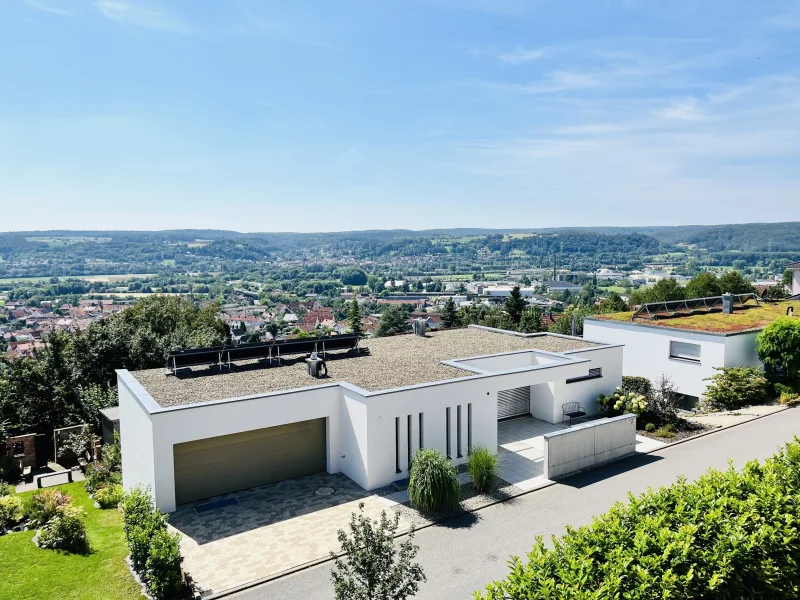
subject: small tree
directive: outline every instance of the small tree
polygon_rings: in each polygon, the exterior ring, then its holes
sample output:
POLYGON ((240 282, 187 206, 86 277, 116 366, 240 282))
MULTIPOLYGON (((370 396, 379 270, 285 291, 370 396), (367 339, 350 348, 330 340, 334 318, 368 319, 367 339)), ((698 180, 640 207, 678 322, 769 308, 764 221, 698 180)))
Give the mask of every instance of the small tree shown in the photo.
POLYGON ((504 306, 505 311, 515 326, 518 325, 521 319, 522 313, 526 307, 526 303, 521 294, 519 286, 515 286, 511 291, 510 296, 505 299, 504 306))
POLYGON ((535 333, 544 331, 544 327, 542 323, 542 309, 538 306, 532 306, 532 307, 525 309, 522 314, 519 325, 519 331, 525 333, 535 333))
POLYGON ((718 279, 721 293, 742 294, 755 292, 755 290, 750 282, 744 279, 738 271, 728 271, 718 279))
POLYGON ((783 381, 789 385, 796 387, 800 386, 800 320, 787 317, 783 317, 768 325, 757 337, 757 352, 760 359, 764 364, 766 372, 772 381, 783 381))
POLYGON ((413 526, 407 539, 397 547, 393 541, 399 526, 399 513, 390 521, 385 511, 381 512, 380 520, 376 522, 364 515, 364 502, 359 504, 359 513, 352 513, 348 533, 342 529, 338 530, 338 540, 345 555, 341 557, 331 554, 335 561, 331 574, 335 600, 404 600, 416 594, 420 583, 426 581, 421 565, 414 561, 419 547, 413 544, 414 532, 413 526))
POLYGON ((731 367, 729 368, 714 368, 719 372, 704 380, 712 382, 707 386, 704 396, 706 402, 711 408, 732 409, 763 401, 767 395, 768 383, 761 371, 754 367, 731 367))
POLYGON ((671 379, 666 375, 662 373, 654 383, 652 390, 652 395, 648 397, 648 402, 647 413, 653 417, 653 421, 658 424, 673 423, 677 420, 677 414, 678 404, 681 396, 677 391, 671 379))
POLYGON ((460 321, 458 311, 454 301, 452 297, 448 297, 442 309, 440 316, 444 327, 449 328, 454 327, 460 324, 460 321))
POLYGON ((355 293, 350 303, 348 314, 348 325, 352 333, 358 335, 362 335, 363 333, 361 309, 355 293))
POLYGON ((395 334, 405 332, 409 327, 407 314, 402 309, 396 306, 389 306, 382 312, 375 335, 378 337, 383 337, 395 335, 395 334))

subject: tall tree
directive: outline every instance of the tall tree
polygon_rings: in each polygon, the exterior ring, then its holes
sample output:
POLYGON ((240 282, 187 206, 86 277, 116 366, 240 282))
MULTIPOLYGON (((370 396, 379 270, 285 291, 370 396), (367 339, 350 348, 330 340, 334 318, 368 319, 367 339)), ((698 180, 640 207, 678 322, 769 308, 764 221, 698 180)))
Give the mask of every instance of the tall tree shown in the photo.
POLYGON ((449 328, 454 327, 460 324, 458 310, 452 297, 448 297, 444 305, 440 314, 444 327, 449 328))
POLYGON ((509 297, 507 297, 504 303, 504 308, 511 321, 515 326, 519 324, 523 311, 526 307, 526 303, 521 294, 519 286, 514 286, 509 297))
POLYGON ((719 278, 721 293, 742 294, 755 292, 755 290, 750 282, 744 279, 738 271, 728 271, 719 278))
POLYGON ((689 281, 686 286, 686 292, 687 298, 700 298, 718 296, 722 293, 719 280, 714 273, 708 271, 704 271, 689 281))
POLYGON ((610 292, 606 298, 602 299, 599 305, 599 312, 604 314, 606 313, 623 312, 629 310, 628 306, 621 296, 615 292, 610 292))
POLYGON ((538 306, 535 305, 523 310, 519 325, 519 331, 525 333, 535 333, 545 331, 542 322, 543 310, 538 306))
POLYGON ((363 333, 361 309, 355 293, 350 303, 348 314, 348 325, 352 333, 358 335, 362 335, 363 333))
POLYGON ((400 307, 394 306, 388 306, 382 313, 375 333, 376 337, 383 337, 390 336, 407 331, 409 327, 408 321, 408 317, 405 312, 400 307))

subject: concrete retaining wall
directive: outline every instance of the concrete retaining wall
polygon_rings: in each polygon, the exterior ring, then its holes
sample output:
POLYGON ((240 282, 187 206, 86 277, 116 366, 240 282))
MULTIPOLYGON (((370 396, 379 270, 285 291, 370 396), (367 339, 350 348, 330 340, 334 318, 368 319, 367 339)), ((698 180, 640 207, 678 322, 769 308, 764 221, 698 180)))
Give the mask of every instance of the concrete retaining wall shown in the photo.
POLYGON ((563 478, 576 472, 592 468, 600 464, 620 459, 635 452, 636 440, 636 417, 632 414, 592 421, 578 426, 544 435, 544 476, 549 479, 563 478))

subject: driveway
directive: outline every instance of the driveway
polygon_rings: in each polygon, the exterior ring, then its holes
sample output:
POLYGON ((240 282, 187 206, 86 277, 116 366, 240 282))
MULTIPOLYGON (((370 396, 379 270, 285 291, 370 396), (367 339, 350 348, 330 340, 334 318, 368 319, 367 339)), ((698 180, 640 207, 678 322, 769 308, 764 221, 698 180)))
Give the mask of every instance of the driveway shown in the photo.
MULTIPOLYGON (((730 458, 739 468, 748 460, 766 458, 774 453, 777 446, 800 434, 800 409, 773 415, 683 443, 662 448, 649 455, 642 455, 569 480, 418 532, 415 541, 420 547, 418 558, 425 570, 428 582, 423 584, 415 600, 468 599, 476 589, 481 589, 490 581, 502 578, 507 574, 506 561, 510 555, 523 555, 530 550, 536 536, 562 535, 567 525, 578 526, 589 523, 593 517, 606 511, 617 501, 626 501, 628 492, 641 493, 651 486, 671 485, 680 474, 694 480, 709 468, 725 469, 730 458)), ((233 595, 236 600, 265 600, 275 598, 286 600, 328 600, 333 596, 330 581, 330 564, 327 563, 233 595)))

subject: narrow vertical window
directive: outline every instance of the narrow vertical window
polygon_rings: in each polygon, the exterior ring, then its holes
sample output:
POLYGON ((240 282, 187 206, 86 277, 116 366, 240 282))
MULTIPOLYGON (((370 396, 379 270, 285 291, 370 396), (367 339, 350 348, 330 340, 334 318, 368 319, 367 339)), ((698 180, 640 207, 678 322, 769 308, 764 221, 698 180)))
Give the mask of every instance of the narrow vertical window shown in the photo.
POLYGON ((407 417, 407 467, 410 472, 412 457, 412 415, 409 414, 407 417))
POLYGON ((472 450, 472 403, 468 403, 467 408, 467 449, 468 455, 472 450))
POLYGON ((457 409, 457 440, 456 449, 458 458, 462 458, 462 435, 461 431, 462 425, 462 406, 458 404, 457 409))
POLYGON ((424 413, 419 413, 419 449, 423 449, 424 445, 424 413))
POLYGON ((451 451, 451 408, 447 406, 446 411, 446 454, 448 459, 452 458, 451 451))
POLYGON ((400 464, 400 418, 396 416, 395 423, 395 443, 396 465, 396 473, 401 473, 400 464))

